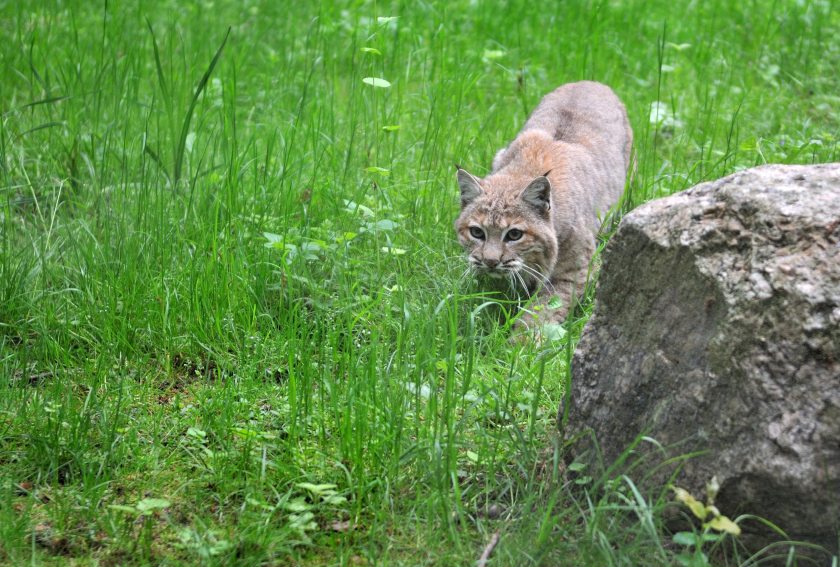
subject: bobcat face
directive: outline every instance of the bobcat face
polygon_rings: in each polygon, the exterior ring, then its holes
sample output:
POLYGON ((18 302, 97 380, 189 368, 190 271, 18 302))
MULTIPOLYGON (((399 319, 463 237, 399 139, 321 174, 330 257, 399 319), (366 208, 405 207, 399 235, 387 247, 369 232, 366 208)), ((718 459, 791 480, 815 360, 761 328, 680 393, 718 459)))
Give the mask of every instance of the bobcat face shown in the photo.
POLYGON ((557 248, 554 232, 551 227, 550 208, 550 183, 544 175, 512 192, 505 186, 513 180, 487 178, 483 183, 463 170, 459 170, 459 182, 462 192, 462 213, 455 223, 459 241, 465 250, 470 267, 477 275, 499 280, 507 280, 513 288, 523 288, 529 293, 538 281, 544 281, 551 272, 557 248))
POLYGON ((516 272, 522 269, 523 262, 520 257, 521 253, 521 242, 525 234, 523 230, 513 226, 503 227, 482 225, 473 220, 467 228, 467 235, 465 247, 468 251, 468 260, 475 271, 499 279, 516 272))

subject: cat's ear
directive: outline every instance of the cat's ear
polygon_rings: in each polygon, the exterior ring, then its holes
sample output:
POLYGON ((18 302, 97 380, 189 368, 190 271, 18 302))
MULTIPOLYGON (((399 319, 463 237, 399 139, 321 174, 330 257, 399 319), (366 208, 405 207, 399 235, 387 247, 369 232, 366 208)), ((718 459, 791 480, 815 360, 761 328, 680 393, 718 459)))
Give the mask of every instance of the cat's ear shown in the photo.
POLYGON ((536 177, 525 189, 521 195, 522 200, 531 206, 537 209, 541 212, 547 212, 550 208, 550 200, 551 184, 546 175, 536 177))
POLYGON ((457 166, 457 178, 460 189, 461 201, 462 208, 468 205, 483 193, 482 189, 477 178, 458 166, 457 166))

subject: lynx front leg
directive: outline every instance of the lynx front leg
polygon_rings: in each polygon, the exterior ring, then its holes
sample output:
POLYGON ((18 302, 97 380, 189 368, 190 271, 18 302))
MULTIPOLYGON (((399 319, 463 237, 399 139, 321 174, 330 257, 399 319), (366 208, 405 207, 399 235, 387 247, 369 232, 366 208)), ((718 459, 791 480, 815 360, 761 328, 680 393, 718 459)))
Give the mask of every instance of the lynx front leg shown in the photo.
MULTIPOLYGON (((537 292, 537 296, 517 322, 518 329, 540 332, 541 328, 547 325, 562 324, 585 288, 579 276, 574 278, 553 279, 549 285, 545 285, 537 292)), ((585 271, 582 277, 585 281, 585 271)))
POLYGON ((570 265, 558 266, 550 280, 537 290, 535 299, 516 322, 515 330, 520 334, 524 332, 534 333, 541 337, 556 333, 556 326, 563 324, 577 302, 583 295, 588 274, 588 263, 581 266, 582 262, 575 262, 570 265))

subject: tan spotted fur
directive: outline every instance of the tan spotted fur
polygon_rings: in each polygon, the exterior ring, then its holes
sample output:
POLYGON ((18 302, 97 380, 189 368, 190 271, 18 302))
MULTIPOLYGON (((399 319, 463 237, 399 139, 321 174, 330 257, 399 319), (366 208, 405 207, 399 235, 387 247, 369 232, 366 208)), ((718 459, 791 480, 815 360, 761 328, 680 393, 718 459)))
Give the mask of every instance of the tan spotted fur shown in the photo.
POLYGON ((624 106, 610 88, 600 83, 586 81, 563 85, 543 98, 514 140, 495 156, 491 173, 480 180, 459 167, 457 174, 461 195, 461 213, 454 225, 473 272, 481 279, 521 293, 538 294, 542 303, 557 295, 563 307, 557 309, 537 309, 519 320, 526 326, 548 322, 561 322, 567 315, 571 300, 582 293, 590 261, 596 247, 596 237, 605 213, 617 202, 623 192, 631 157, 632 133, 624 106))

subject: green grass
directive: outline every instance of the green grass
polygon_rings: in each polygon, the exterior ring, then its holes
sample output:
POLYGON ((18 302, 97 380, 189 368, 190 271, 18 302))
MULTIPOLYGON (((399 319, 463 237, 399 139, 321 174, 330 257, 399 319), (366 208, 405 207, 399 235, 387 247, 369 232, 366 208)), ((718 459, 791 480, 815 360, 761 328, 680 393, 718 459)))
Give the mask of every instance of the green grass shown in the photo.
MULTIPOLYGON (((568 374, 568 359, 590 308, 555 342, 512 347, 487 298, 460 278, 465 268, 451 225, 458 208, 453 162, 481 175, 544 93, 564 82, 592 78, 611 85, 625 101, 635 130, 639 168, 628 207, 755 164, 837 162, 840 133, 840 10, 834 2, 548 2, 446 2, 0 2, 0 547, 0 562, 12 564, 474 564, 493 533, 501 532, 491 565, 597 565, 674 564, 679 548, 662 529, 662 508, 671 497, 663 487, 636 491, 638 469, 590 479, 566 475, 555 422, 568 374), (668 105, 661 121, 650 121, 654 101, 668 105), (389 89, 365 84, 366 76, 387 79, 389 89)), ((735 565, 750 556, 728 542, 714 560, 735 565)))

